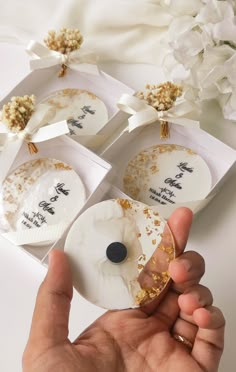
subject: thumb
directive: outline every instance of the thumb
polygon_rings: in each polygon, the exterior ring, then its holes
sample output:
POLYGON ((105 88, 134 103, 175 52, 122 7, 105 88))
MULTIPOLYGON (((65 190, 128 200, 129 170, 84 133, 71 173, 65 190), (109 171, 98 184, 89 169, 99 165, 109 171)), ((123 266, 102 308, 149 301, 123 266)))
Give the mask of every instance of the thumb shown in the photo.
POLYGON ((38 293, 34 312, 32 322, 30 336, 30 342, 37 342, 42 341, 49 346, 51 346, 66 341, 68 336, 68 329, 70 306, 73 293, 72 278, 68 261, 66 256, 63 251, 53 250, 49 256, 49 269, 44 281, 41 285, 38 293))

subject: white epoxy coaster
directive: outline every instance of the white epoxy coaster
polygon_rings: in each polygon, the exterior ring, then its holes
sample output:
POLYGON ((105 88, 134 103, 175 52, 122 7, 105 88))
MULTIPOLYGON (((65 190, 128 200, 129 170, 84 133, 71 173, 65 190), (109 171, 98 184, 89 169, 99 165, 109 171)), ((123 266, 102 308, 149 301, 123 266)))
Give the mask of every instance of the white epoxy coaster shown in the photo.
POLYGON ((108 122, 108 111, 103 101, 94 94, 85 90, 73 89, 64 89, 53 93, 52 93, 40 103, 46 104, 53 109, 54 113, 49 123, 53 123, 64 120, 67 120, 71 136, 76 135, 90 135, 97 134, 100 129, 108 122))
MULTIPOLYGON (((70 166, 63 162, 58 160, 47 158, 36 159, 25 163, 12 172, 5 180, 2 187, 1 198, 0 227, 3 232, 21 231, 25 229, 38 228, 63 222, 68 223, 72 222, 85 202, 86 196, 85 188, 79 176, 70 166)), ((37 244, 42 246, 42 243, 37 244)))
POLYGON ((120 309, 140 307, 147 304, 159 296, 170 280, 167 270, 169 263, 175 256, 174 240, 166 222, 158 214, 142 203, 123 199, 112 199, 94 205, 85 211, 74 223, 68 234, 65 244, 65 250, 68 256, 72 270, 74 286, 84 298, 96 305, 108 309, 120 309))
POLYGON ((133 198, 149 205, 157 205, 155 204, 167 205, 204 199, 211 189, 212 183, 212 178, 210 170, 204 159, 190 149, 176 145, 166 145, 164 144, 151 147, 142 151, 133 158, 128 164, 124 174, 123 183, 124 191, 133 198))

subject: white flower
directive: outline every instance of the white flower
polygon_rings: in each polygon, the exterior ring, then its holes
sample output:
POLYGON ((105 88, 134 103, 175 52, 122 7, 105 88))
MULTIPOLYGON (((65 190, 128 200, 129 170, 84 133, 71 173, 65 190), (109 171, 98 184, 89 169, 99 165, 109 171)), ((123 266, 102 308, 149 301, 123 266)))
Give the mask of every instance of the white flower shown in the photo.
POLYGON ((214 41, 218 43, 221 41, 228 41, 234 43, 236 46, 236 22, 235 24, 236 18, 234 12, 233 5, 226 1, 212 0, 210 1, 208 0, 206 6, 201 9, 198 16, 196 17, 196 21, 203 26, 212 37, 214 41))
POLYGON ((225 77, 218 86, 219 91, 223 94, 220 95, 218 100, 222 108, 224 117, 229 120, 233 120, 236 121, 236 53, 234 53, 234 54, 227 62, 226 61, 224 66, 225 68, 225 77))
MULTIPOLYGON (((174 81, 181 79, 183 84, 187 90, 189 98, 196 102, 200 102, 207 99, 217 99, 222 108, 225 118, 233 120, 236 120, 236 6, 235 1, 206 0, 202 0, 197 14, 186 9, 186 14, 179 12, 179 16, 172 21, 169 27, 167 39, 169 44, 169 53, 164 60, 164 68, 174 81), (181 77, 179 75, 181 71, 181 77)), ((173 5, 172 1, 168 2, 173 5)))
POLYGON ((202 58, 202 62, 195 73, 197 78, 198 86, 201 89, 200 96, 203 95, 202 99, 213 98, 218 97, 218 91, 215 92, 215 97, 210 97, 212 96, 207 97, 207 94, 203 92, 206 91, 214 85, 218 83, 223 79, 225 79, 227 74, 227 70, 225 64, 228 60, 230 58, 234 55, 234 50, 227 45, 223 45, 219 46, 213 47, 208 47, 205 51, 202 58))

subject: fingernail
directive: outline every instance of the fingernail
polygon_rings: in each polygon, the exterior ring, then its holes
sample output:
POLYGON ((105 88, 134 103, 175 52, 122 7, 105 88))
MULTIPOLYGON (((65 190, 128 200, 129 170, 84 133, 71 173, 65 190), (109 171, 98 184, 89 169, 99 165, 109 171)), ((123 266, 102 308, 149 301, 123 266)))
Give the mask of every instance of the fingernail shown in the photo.
POLYGON ((186 259, 181 259, 180 258, 179 263, 184 266, 185 270, 189 272, 192 266, 192 262, 186 259))
MULTIPOLYGON (((201 299, 200 295, 198 293, 194 292, 190 292, 190 294, 192 297, 193 298, 197 301, 199 305, 203 307, 204 305, 205 307, 205 303, 204 299, 201 299)), ((188 293, 189 292, 185 293, 188 294, 188 293)))

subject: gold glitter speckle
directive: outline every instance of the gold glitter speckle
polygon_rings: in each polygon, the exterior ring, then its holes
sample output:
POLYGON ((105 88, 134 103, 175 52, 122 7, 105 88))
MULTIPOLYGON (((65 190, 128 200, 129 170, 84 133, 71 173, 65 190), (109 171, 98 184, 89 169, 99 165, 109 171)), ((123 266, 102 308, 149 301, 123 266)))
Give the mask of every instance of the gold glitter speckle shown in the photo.
POLYGON ((132 205, 130 201, 127 199, 117 199, 117 203, 124 209, 132 209, 132 205))
POLYGON ((65 164, 61 162, 62 163, 55 163, 55 166, 54 164, 55 169, 62 170, 72 170, 72 168, 70 166, 66 165, 65 164))
POLYGON ((147 255, 143 254, 139 257, 138 261, 145 261, 146 260, 146 256, 147 255))

